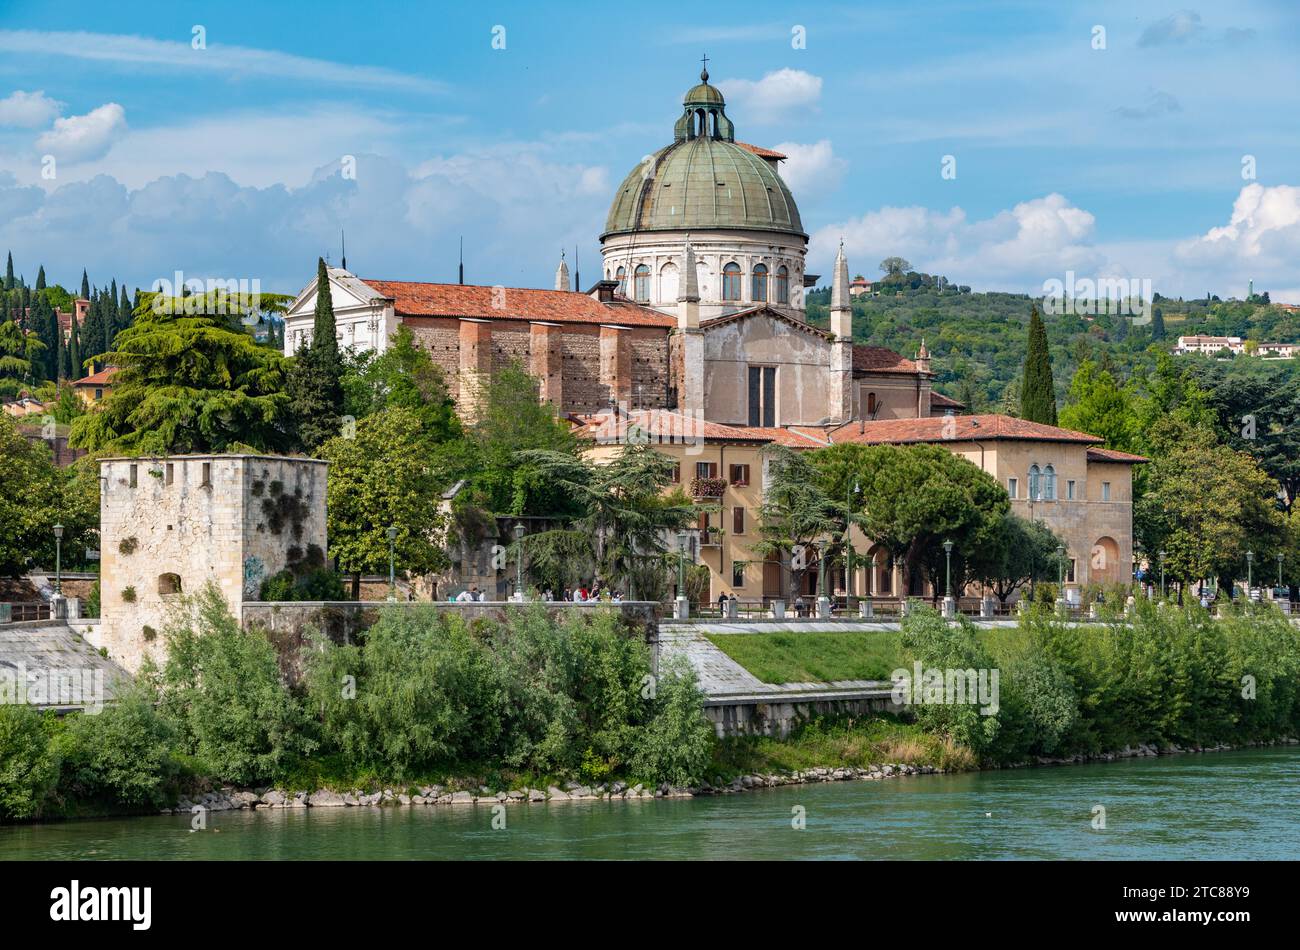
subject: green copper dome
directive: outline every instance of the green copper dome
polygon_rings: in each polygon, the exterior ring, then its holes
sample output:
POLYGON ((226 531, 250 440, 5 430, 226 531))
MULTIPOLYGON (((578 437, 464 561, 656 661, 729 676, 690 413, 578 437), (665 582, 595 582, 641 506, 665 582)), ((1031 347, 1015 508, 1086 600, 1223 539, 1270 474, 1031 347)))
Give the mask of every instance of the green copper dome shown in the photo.
POLYGON ((709 84, 707 71, 701 73, 701 83, 688 91, 683 101, 684 109, 675 126, 675 142, 659 150, 631 170, 620 185, 610 209, 603 236, 646 230, 731 229, 779 231, 806 237, 794 199, 777 172, 774 152, 765 158, 749 147, 735 141, 734 126, 725 113, 725 102, 720 90, 709 84))

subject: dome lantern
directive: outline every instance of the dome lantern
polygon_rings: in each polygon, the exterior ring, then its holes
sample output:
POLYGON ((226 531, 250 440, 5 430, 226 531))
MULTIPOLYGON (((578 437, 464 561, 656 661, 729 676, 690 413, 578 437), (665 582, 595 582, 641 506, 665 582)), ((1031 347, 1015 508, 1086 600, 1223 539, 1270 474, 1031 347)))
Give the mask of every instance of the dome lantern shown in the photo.
POLYGON ((687 91, 683 99, 683 114, 676 123, 674 129, 675 141, 680 141, 706 137, 735 142, 734 125, 725 113, 725 99, 720 90, 708 82, 709 76, 706 66, 700 72, 701 82, 687 91))

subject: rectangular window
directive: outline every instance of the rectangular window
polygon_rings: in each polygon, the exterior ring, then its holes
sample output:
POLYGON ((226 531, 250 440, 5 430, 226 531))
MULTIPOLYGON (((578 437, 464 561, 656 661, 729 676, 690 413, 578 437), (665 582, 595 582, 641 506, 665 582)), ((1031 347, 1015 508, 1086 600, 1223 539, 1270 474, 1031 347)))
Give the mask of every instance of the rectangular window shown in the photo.
POLYGON ((165 484, 169 486, 173 484, 174 478, 174 467, 173 463, 167 463, 165 467, 165 484))
POLYGON ((1075 558, 1070 558, 1068 567, 1065 578, 1067 583, 1074 583, 1076 576, 1076 568, 1077 562, 1075 558))
POLYGON ((1074 480, 1067 480, 1067 496, 1068 500, 1074 500, 1075 498, 1076 484, 1074 480))
POLYGON ((204 462, 202 465, 202 478, 201 487, 211 487, 211 462, 204 462))
POLYGON ((745 508, 737 506, 733 508, 733 534, 741 535, 745 533, 745 508))
POLYGON ((1111 490, 1111 486, 1110 482, 1102 482, 1102 501, 1110 501, 1111 490))
POLYGON ((138 467, 135 463, 129 466, 129 487, 133 488, 137 487, 138 467))
POLYGON ((749 482, 750 465, 746 464, 732 464, 730 467, 729 479, 733 485, 747 486, 749 482))
POLYGON ((681 479, 681 468, 680 463, 675 463, 672 468, 672 474, 671 479, 673 483, 680 483, 681 479))
POLYGON ((732 587, 741 587, 745 586, 745 562, 739 561, 733 561, 732 570, 732 587))
POLYGON ((752 367, 748 367, 748 424, 752 426, 763 426, 770 427, 776 425, 775 406, 775 385, 776 367, 752 367))
POLYGON ((1018 495, 1018 479, 1013 477, 1007 479, 1007 489, 1010 498, 1015 499, 1018 495))
POLYGON ((696 462, 696 478, 716 478, 718 470, 717 462, 696 462))

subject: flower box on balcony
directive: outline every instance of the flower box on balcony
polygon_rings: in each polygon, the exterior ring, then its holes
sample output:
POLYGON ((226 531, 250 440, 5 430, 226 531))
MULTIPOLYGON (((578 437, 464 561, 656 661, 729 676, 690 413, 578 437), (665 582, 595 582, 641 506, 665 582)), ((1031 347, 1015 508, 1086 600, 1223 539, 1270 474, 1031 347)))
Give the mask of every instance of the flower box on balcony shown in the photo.
POLYGON ((691 484, 691 494, 697 498, 717 498, 723 495, 727 486, 727 480, 722 478, 704 478, 696 477, 691 484))

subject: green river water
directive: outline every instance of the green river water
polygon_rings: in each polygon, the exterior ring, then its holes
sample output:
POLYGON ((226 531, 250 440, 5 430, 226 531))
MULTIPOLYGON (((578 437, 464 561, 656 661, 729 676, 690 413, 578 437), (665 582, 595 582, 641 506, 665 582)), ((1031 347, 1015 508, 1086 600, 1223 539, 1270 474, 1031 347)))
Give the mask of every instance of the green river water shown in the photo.
POLYGON ((492 809, 484 805, 241 811, 210 814, 207 831, 191 832, 189 816, 163 816, 0 827, 0 859, 154 859, 177 860, 419 859, 1287 859, 1300 857, 1300 747, 1142 758, 1094 765, 1032 768, 791 787, 696 799, 575 802, 507 806, 504 829, 494 830, 492 809), (1095 805, 1105 807, 1106 829, 1092 828, 1095 805), (791 818, 802 807, 807 827, 795 831, 791 818))

